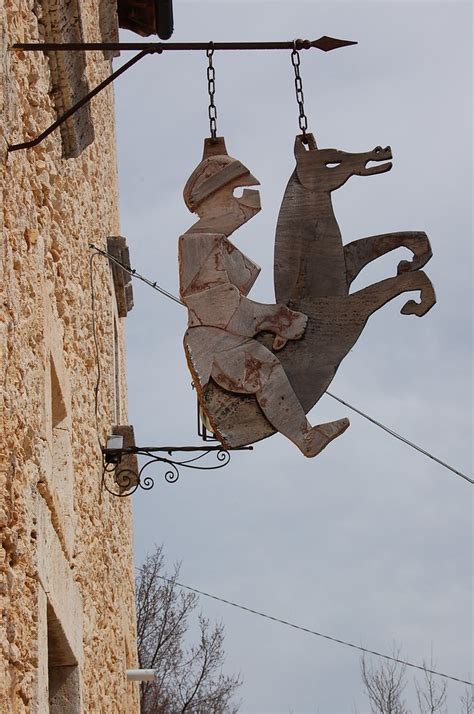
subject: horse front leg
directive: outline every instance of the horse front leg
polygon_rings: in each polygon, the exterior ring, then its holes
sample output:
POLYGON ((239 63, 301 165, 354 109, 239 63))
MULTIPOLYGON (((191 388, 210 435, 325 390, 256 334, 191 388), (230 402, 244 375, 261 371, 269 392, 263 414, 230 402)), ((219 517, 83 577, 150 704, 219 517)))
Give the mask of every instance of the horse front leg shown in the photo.
POLYGON ((372 314, 392 299, 405 292, 420 291, 420 301, 411 300, 407 301, 400 311, 404 315, 413 314, 420 317, 426 314, 436 302, 436 296, 431 282, 424 272, 419 270, 412 272, 406 272, 395 277, 386 279, 352 294, 348 298, 359 313, 366 319, 372 314))
POLYGON ((386 253, 401 247, 405 247, 412 251, 414 258, 410 261, 403 260, 398 265, 397 274, 417 270, 424 266, 432 256, 430 242, 425 232, 417 231, 408 231, 383 234, 361 238, 344 246, 344 254, 346 265, 346 275, 348 288, 360 272, 368 263, 386 253))

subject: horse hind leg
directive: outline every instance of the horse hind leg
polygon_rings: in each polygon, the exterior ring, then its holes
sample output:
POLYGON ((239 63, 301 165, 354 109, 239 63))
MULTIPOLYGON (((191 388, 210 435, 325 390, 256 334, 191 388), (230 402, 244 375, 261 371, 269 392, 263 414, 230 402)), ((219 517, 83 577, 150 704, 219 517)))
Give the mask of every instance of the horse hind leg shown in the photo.
POLYGON ((412 314, 420 317, 426 314, 436 302, 436 296, 431 281, 422 270, 410 272, 405 272, 395 277, 381 281, 350 295, 349 300, 356 304, 358 313, 360 311, 364 314, 366 319, 372 314, 392 299, 405 292, 420 291, 420 301, 408 300, 402 308, 400 312, 405 315, 412 314))

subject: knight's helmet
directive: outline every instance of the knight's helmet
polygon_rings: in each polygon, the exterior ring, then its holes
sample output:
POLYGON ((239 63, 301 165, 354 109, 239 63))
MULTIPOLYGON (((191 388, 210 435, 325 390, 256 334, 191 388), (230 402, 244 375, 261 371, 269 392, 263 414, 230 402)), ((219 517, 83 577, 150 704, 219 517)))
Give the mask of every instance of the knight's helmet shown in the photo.
POLYGON ((232 189, 238 187, 260 185, 258 181, 240 161, 228 155, 224 137, 206 138, 204 144, 203 158, 200 163, 190 176, 183 190, 183 195, 186 206, 192 212, 196 212, 199 206, 208 198, 217 191, 228 185, 232 184, 232 189))

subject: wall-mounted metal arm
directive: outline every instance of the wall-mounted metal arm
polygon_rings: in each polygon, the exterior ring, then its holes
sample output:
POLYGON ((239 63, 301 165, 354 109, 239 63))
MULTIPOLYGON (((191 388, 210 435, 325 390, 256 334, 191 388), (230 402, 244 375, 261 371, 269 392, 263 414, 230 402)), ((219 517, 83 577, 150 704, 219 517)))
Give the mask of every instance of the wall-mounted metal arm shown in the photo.
POLYGON ((144 471, 151 465, 164 465, 164 478, 167 483, 174 483, 179 479, 180 473, 179 468, 183 468, 200 471, 205 470, 217 470, 226 466, 231 459, 230 451, 236 451, 253 450, 252 446, 227 449, 221 446, 207 445, 195 447, 190 446, 178 447, 133 447, 118 449, 103 448, 103 462, 102 485, 110 494, 120 497, 126 497, 132 495, 137 489, 150 490, 154 485, 154 479, 150 476, 143 477, 144 471), (121 458, 129 454, 145 456, 148 460, 136 471, 126 466, 121 466, 121 458), (179 458, 173 457, 174 452, 183 452, 190 455, 179 458), (215 456, 215 461, 206 461, 206 457, 210 457, 215 456), (158 456, 159 453, 166 453, 167 456, 158 456))
MULTIPOLYGON (((187 43, 158 43, 136 42, 134 43, 17 43, 11 46, 13 50, 34 51, 121 51, 140 50, 146 47, 155 52, 170 51, 180 51, 207 50, 211 42, 187 43)), ((326 52, 343 47, 357 44, 357 42, 324 36, 314 41, 302 39, 278 42, 212 42, 213 50, 238 50, 242 51, 257 50, 311 49, 316 48, 326 52)))
POLYGON ((113 73, 69 109, 44 131, 40 135, 29 141, 16 144, 12 144, 8 146, 8 151, 11 152, 34 147, 40 143, 77 111, 110 84, 118 77, 144 57, 149 54, 160 52, 159 49, 147 47, 113 73))
MULTIPOLYGON (((211 43, 142 43, 17 43, 11 46, 11 50, 52 52, 69 51, 97 51, 118 50, 123 51, 140 50, 138 54, 113 73, 62 115, 43 132, 32 140, 7 146, 9 152, 32 148, 41 142, 95 96, 146 55, 156 53, 160 54, 164 51, 178 51, 207 50, 211 43)), ((314 41, 299 39, 291 41, 273 42, 212 43, 213 50, 238 50, 242 51, 257 50, 296 50, 316 48, 326 52, 339 48, 356 44, 356 42, 324 36, 314 41)))

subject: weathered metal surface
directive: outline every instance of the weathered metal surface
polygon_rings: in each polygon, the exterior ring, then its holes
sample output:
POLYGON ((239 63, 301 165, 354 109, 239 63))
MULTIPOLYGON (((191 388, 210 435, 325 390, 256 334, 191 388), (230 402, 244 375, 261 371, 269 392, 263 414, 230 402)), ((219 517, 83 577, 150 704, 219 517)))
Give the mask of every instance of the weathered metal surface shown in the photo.
POLYGON ((233 197, 233 190, 238 187, 259 183, 242 164, 227 155, 224 139, 206 140, 203 159, 186 184, 183 197, 189 209, 199 215, 199 220, 179 240, 180 296, 188 309, 189 320, 184 345, 189 368, 204 412, 215 434, 224 446, 230 447, 241 440, 242 431, 247 425, 220 419, 219 411, 231 402, 234 394, 252 397, 260 412, 260 418, 253 422, 253 432, 245 443, 251 443, 261 438, 273 427, 293 441, 306 456, 314 456, 348 427, 347 418, 312 428, 277 356, 255 337, 264 331, 274 334, 273 349, 283 348, 289 341, 299 341, 303 336, 307 322, 307 316, 282 304, 263 304, 249 300, 246 296, 258 275, 260 269, 228 240, 228 236, 260 210, 258 192, 245 189, 241 198, 233 197), (206 396, 211 380, 221 388, 219 409, 209 408, 206 396))
MULTIPOLYGON (((333 211, 330 193, 345 183, 351 175, 368 176, 390 170, 391 149, 378 147, 364 154, 349 154, 335 150, 318 150, 313 137, 309 135, 309 148, 305 148, 298 136, 295 142, 296 169, 291 177, 284 195, 277 226, 274 273, 277 300, 308 316, 308 323, 303 339, 290 342, 277 354, 299 401, 306 413, 314 406, 330 384, 340 363, 358 339, 370 315, 396 296, 408 291, 421 291, 420 303, 409 300, 401 310, 402 314, 424 315, 435 304, 436 298, 429 278, 420 270, 433 255, 425 232, 397 232, 363 238, 343 246, 341 234, 333 211), (370 261, 398 247, 407 247, 413 254, 413 261, 402 260, 398 265, 397 276, 379 282, 355 293, 349 294, 351 282, 370 261), (369 161, 377 162, 375 166, 367 167, 369 161)), ((274 434, 254 398, 229 395, 211 381, 204 395, 206 407, 226 434, 232 434, 232 445, 246 444, 274 434)), ((258 337, 271 349, 271 343, 265 335, 258 337)))

